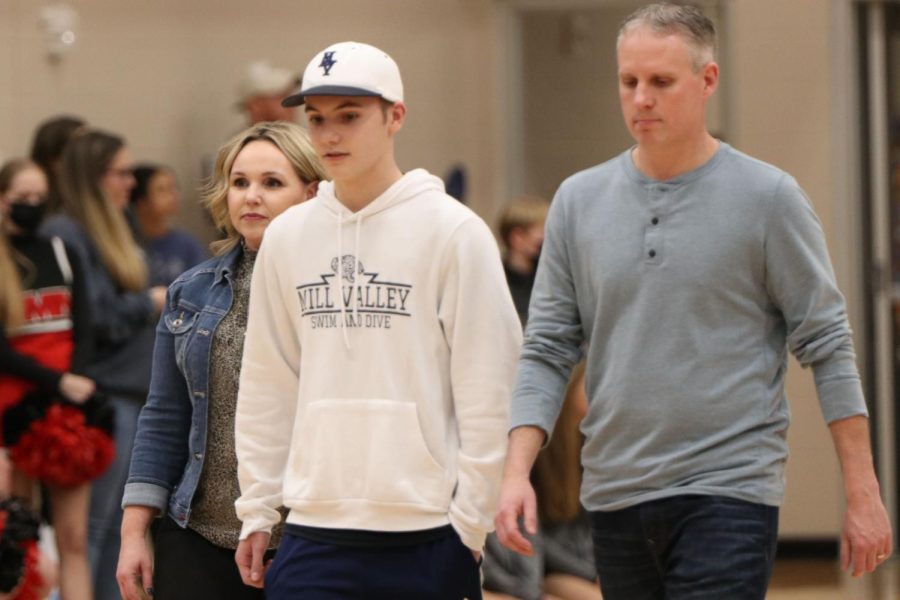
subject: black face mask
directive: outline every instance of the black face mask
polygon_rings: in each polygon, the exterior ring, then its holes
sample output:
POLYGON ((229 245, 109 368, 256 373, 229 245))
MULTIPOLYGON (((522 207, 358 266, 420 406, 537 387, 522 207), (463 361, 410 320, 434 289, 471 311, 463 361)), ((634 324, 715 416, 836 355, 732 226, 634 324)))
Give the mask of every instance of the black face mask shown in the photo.
POLYGON ((46 203, 32 204, 19 202, 10 204, 9 217, 12 222, 26 233, 34 233, 40 224, 46 211, 46 203))

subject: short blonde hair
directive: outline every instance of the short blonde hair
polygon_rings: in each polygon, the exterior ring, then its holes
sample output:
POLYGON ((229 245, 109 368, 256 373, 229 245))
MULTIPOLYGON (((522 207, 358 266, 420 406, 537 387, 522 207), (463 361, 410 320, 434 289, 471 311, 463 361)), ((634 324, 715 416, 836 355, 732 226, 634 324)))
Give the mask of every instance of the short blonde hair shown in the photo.
POLYGON ((299 178, 306 184, 324 180, 326 176, 305 130, 295 123, 279 121, 277 122, 264 122, 253 125, 232 138, 219 149, 213 173, 203 190, 203 204, 209 211, 216 227, 224 234, 225 238, 212 243, 210 247, 216 255, 225 254, 240 242, 241 237, 230 220, 227 200, 231 170, 236 157, 245 146, 254 141, 267 141, 275 145, 288 160, 299 178))
POLYGON ((526 228, 536 224, 542 224, 546 219, 550 203, 544 198, 536 196, 521 196, 510 201, 504 206, 499 219, 499 233, 504 246, 509 247, 509 236, 514 228, 526 228))

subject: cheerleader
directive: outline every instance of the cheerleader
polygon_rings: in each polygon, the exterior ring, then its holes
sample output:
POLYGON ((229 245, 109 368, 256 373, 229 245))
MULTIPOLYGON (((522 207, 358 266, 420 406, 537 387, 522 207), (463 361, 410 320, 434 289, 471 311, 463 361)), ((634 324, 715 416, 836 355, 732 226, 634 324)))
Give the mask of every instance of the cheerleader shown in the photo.
MULTIPOLYGON (((48 191, 46 177, 38 166, 28 160, 12 160, 0 169, 0 278, 5 283, 0 288, 0 407, 3 412, 3 437, 13 462, 11 493, 30 501, 33 495, 35 477, 41 478, 41 468, 68 471, 66 466, 52 463, 41 452, 49 447, 46 435, 53 435, 54 428, 43 427, 44 436, 37 433, 44 425, 51 405, 64 401, 73 407, 85 403, 95 392, 93 380, 77 374, 89 356, 91 344, 87 303, 78 261, 59 239, 44 239, 35 234, 41 221, 48 191)), ((54 527, 60 563, 60 589, 63 600, 89 600, 92 596, 87 554, 87 523, 90 488, 88 479, 73 485, 47 485, 51 520, 54 527)), ((54 409, 50 413, 64 418, 71 413, 54 409)))

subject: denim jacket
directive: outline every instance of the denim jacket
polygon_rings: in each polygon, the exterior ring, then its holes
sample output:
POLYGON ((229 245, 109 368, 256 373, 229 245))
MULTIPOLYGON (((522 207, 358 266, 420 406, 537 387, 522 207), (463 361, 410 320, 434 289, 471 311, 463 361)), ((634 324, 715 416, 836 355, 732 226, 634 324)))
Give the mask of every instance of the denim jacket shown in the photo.
POLYGON ((190 516, 191 504, 203 467, 207 438, 208 383, 210 351, 213 333, 231 307, 233 295, 231 275, 242 252, 238 246, 225 255, 208 260, 182 274, 168 289, 166 307, 157 326, 149 396, 141 412, 122 506, 137 505, 158 508, 161 514, 166 511, 180 526, 185 527, 190 516))

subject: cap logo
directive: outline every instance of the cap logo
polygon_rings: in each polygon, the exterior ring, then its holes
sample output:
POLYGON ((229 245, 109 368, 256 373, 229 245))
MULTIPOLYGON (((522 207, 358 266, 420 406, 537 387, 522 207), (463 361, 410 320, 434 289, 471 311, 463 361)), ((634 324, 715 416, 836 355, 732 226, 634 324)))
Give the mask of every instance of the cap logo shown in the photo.
POLYGON ((333 58, 336 51, 328 51, 324 53, 322 60, 318 66, 323 69, 323 76, 329 76, 331 68, 338 62, 333 58))

